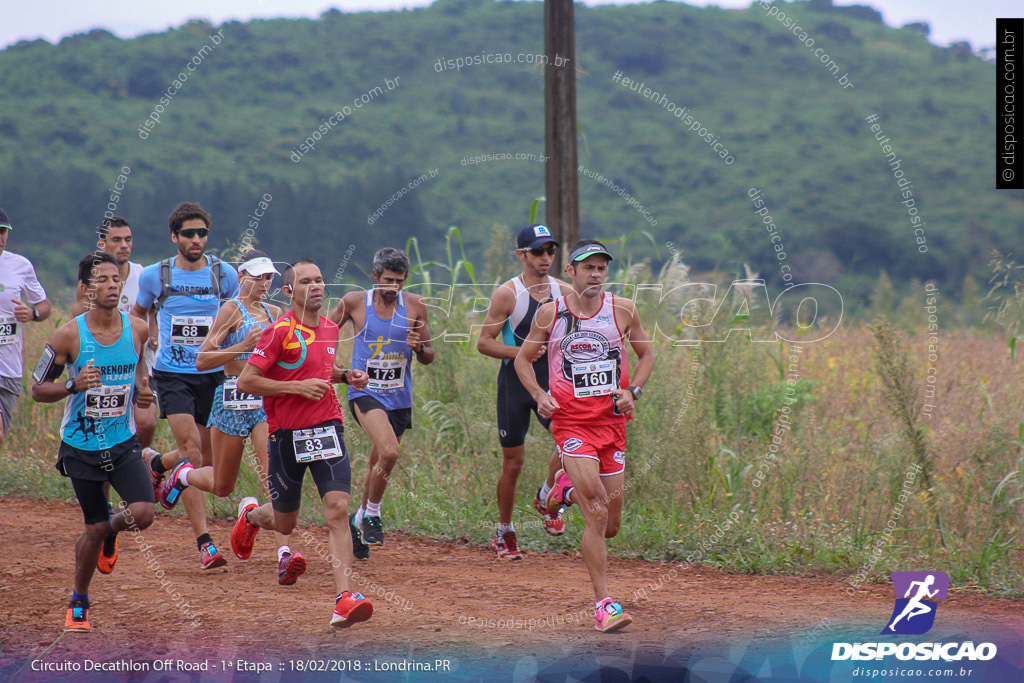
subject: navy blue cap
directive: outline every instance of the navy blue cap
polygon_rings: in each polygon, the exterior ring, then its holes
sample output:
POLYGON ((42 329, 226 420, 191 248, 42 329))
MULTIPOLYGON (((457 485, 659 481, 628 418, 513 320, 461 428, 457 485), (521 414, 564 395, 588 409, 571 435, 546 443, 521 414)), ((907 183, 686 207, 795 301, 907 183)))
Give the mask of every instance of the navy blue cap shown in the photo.
POLYGON ((559 243, 554 239, 550 230, 547 226, 538 223, 529 225, 524 228, 518 233, 517 240, 517 249, 534 249, 549 244, 559 245, 559 243))
POLYGON ((10 223, 8 216, 4 209, 0 208, 0 228, 4 228, 13 229, 13 227, 10 223))

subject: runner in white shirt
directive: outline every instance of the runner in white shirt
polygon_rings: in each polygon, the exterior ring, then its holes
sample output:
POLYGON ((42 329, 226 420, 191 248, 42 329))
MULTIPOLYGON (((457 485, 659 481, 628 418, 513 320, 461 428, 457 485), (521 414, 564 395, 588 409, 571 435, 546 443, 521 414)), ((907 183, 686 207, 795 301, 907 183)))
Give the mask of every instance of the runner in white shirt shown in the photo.
MULTIPOLYGON (((116 215, 109 218, 105 218, 98 229, 98 249, 114 256, 117 261, 123 285, 122 292, 118 306, 119 310, 130 314, 136 302, 139 289, 139 279, 143 270, 143 265, 129 261, 133 248, 132 228, 125 218, 116 215)), ((136 407, 135 414, 138 441, 144 450, 150 446, 156 429, 156 402, 144 409, 136 407)), ((144 354, 147 368, 153 368, 156 360, 156 350, 152 344, 147 344, 144 354)), ((150 330, 156 330, 155 320, 150 322, 150 330)))
POLYGON ((31 262, 25 257, 6 251, 9 234, 13 228, 5 211, 0 208, 0 442, 2 442, 9 428, 17 400, 21 392, 23 369, 23 325, 28 322, 45 320, 51 314, 51 306, 45 291, 39 282, 31 262))

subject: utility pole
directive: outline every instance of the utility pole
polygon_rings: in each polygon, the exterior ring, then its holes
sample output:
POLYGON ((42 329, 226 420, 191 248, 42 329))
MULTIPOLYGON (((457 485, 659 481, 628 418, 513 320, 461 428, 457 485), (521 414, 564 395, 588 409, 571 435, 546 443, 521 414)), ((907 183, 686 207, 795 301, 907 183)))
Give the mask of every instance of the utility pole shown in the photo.
POLYGON ((544 71, 545 79, 545 153, 548 158, 546 164, 546 221, 556 240, 561 243, 561 272, 569 249, 579 238, 578 177, 575 72, 574 13, 573 0, 544 0, 544 42, 547 61, 544 71))

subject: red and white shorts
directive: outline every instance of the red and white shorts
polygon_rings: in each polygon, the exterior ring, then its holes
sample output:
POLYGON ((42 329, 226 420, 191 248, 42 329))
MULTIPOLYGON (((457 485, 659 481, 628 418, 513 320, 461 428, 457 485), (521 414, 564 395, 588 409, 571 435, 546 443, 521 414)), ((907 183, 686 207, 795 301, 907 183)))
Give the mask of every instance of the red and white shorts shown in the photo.
POLYGON ((600 425, 561 424, 552 422, 552 431, 563 465, 565 456, 592 458, 600 463, 599 472, 600 476, 609 476, 624 472, 626 436, 625 423, 600 425))

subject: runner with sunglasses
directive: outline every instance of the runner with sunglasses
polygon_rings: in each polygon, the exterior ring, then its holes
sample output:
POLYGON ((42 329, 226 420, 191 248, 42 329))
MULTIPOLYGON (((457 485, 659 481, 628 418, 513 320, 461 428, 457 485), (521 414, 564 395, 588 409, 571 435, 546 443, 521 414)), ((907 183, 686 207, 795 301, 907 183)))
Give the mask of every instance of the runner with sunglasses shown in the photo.
MULTIPOLYGON (((522 229, 517 236, 516 255, 522 264, 522 273, 495 289, 476 347, 481 354, 501 359, 498 378, 497 415, 499 438, 503 454, 503 467, 497 486, 499 521, 492 545, 500 559, 517 560, 522 557, 512 519, 518 479, 525 459, 525 440, 532 411, 545 429, 550 429, 550 419, 541 417, 537 412, 537 404, 523 386, 512 363, 528 334, 536 312, 541 305, 571 292, 569 285, 548 275, 559 243, 554 240, 549 229, 542 224, 532 224, 522 229)), ((543 517, 545 530, 555 537, 565 532, 560 510, 555 515, 547 512, 546 497, 555 482, 554 476, 560 466, 556 449, 550 460, 548 477, 534 499, 534 506, 543 517)), ((547 365, 544 358, 545 348, 541 346, 531 359, 540 387, 547 389, 547 365)))
POLYGON ((183 500, 197 541, 202 570, 218 567, 227 563, 209 535, 206 520, 206 494, 197 488, 187 488, 187 476, 194 463, 204 466, 213 464, 208 423, 216 390, 223 383, 224 375, 221 366, 201 371, 196 369, 196 358, 219 310, 222 298, 235 298, 239 291, 239 278, 234 268, 213 256, 204 255, 210 231, 210 217, 198 203, 184 202, 175 207, 168 219, 172 242, 178 247, 175 256, 149 266, 142 273, 133 315, 147 321, 152 308, 157 311, 158 334, 150 325, 149 345, 153 348, 159 347, 153 375, 160 403, 160 417, 167 420, 178 448, 163 456, 153 456, 148 465, 155 480, 174 466, 159 490, 158 501, 167 510, 183 500))

